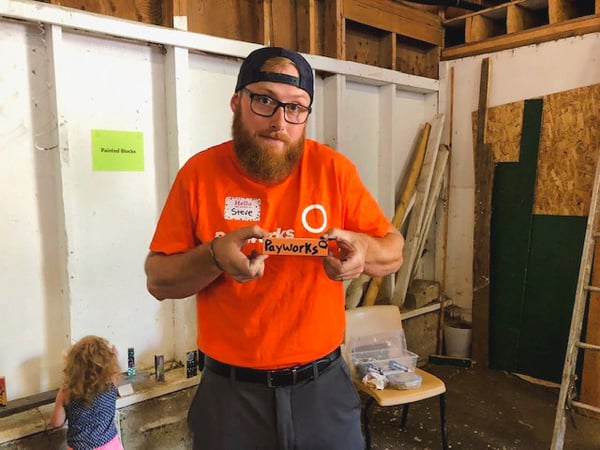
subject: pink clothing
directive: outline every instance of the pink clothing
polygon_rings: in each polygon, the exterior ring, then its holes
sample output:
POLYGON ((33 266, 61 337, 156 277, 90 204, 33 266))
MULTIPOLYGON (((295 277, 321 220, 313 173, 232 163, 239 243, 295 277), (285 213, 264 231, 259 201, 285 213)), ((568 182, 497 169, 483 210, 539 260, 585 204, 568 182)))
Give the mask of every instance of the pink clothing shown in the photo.
MULTIPOLYGON (((95 450, 124 450, 123 446, 120 439, 119 435, 117 434, 112 440, 105 444, 101 446, 96 448, 95 450)), ((70 447, 67 447, 68 450, 74 450, 70 447)))

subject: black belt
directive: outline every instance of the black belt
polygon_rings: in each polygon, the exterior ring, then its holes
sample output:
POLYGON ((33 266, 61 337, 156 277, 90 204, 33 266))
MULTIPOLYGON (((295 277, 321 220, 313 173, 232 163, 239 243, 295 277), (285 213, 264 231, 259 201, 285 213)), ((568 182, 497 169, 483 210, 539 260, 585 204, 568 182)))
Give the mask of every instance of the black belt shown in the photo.
POLYGON ((306 380, 311 380, 323 373, 330 367, 330 365, 340 357, 341 353, 340 346, 329 354, 310 363, 289 368, 270 370, 263 370, 234 366, 220 362, 208 356, 205 356, 205 367, 217 374, 237 380, 245 382, 261 383, 269 387, 277 387, 293 385, 306 380))

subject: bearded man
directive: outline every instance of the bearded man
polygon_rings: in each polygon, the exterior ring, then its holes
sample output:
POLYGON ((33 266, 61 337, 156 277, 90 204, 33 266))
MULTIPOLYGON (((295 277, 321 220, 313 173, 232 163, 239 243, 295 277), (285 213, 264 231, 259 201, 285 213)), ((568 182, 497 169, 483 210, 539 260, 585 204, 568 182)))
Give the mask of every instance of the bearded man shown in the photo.
POLYGON ((360 420, 360 400, 340 351, 345 329, 344 281, 361 275, 382 276, 397 271, 402 262, 403 239, 364 186, 353 163, 335 150, 305 137, 306 123, 312 110, 314 87, 313 70, 305 58, 296 52, 276 47, 264 47, 251 52, 242 64, 230 105, 233 112, 232 140, 195 154, 178 172, 158 222, 145 265, 148 291, 159 300, 197 296, 197 345, 205 360, 201 380, 187 418, 193 437, 193 448, 210 450, 275 449, 363 450, 364 445, 360 420), (247 244, 275 237, 334 240, 338 250, 319 257, 300 255, 266 255, 247 244))

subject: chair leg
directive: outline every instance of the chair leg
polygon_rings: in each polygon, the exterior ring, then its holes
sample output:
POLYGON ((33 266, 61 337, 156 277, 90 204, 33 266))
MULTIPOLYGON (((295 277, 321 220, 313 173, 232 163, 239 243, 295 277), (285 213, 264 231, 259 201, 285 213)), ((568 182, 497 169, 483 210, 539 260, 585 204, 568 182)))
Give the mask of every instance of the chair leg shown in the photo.
POLYGON ((409 403, 407 403, 403 405, 402 415, 401 420, 400 429, 405 429, 406 427, 407 419, 409 408, 409 403))
POLYGON ((447 432, 446 415, 445 392, 440 395, 440 413, 441 425, 442 443, 442 447, 444 450, 448 450, 447 432))
POLYGON ((368 412, 375 400, 370 396, 362 412, 364 428, 365 442, 365 446, 366 450, 371 450, 371 444, 369 427, 368 418, 368 412))

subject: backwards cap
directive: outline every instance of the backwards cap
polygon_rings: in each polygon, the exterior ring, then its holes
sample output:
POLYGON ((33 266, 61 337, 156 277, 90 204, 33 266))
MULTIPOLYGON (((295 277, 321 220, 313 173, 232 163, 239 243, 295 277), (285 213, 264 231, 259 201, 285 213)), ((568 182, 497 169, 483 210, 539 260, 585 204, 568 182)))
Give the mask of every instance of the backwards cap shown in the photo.
POLYGON ((242 64, 238 76, 235 92, 237 92, 249 84, 262 81, 268 81, 289 84, 297 87, 305 91, 309 94, 311 105, 313 100, 313 73, 310 65, 305 58, 298 53, 281 47, 263 47, 251 52, 246 58, 242 64), (269 72, 263 72, 259 70, 265 62, 273 57, 285 57, 292 61, 298 69, 299 77, 279 73, 269 72))

